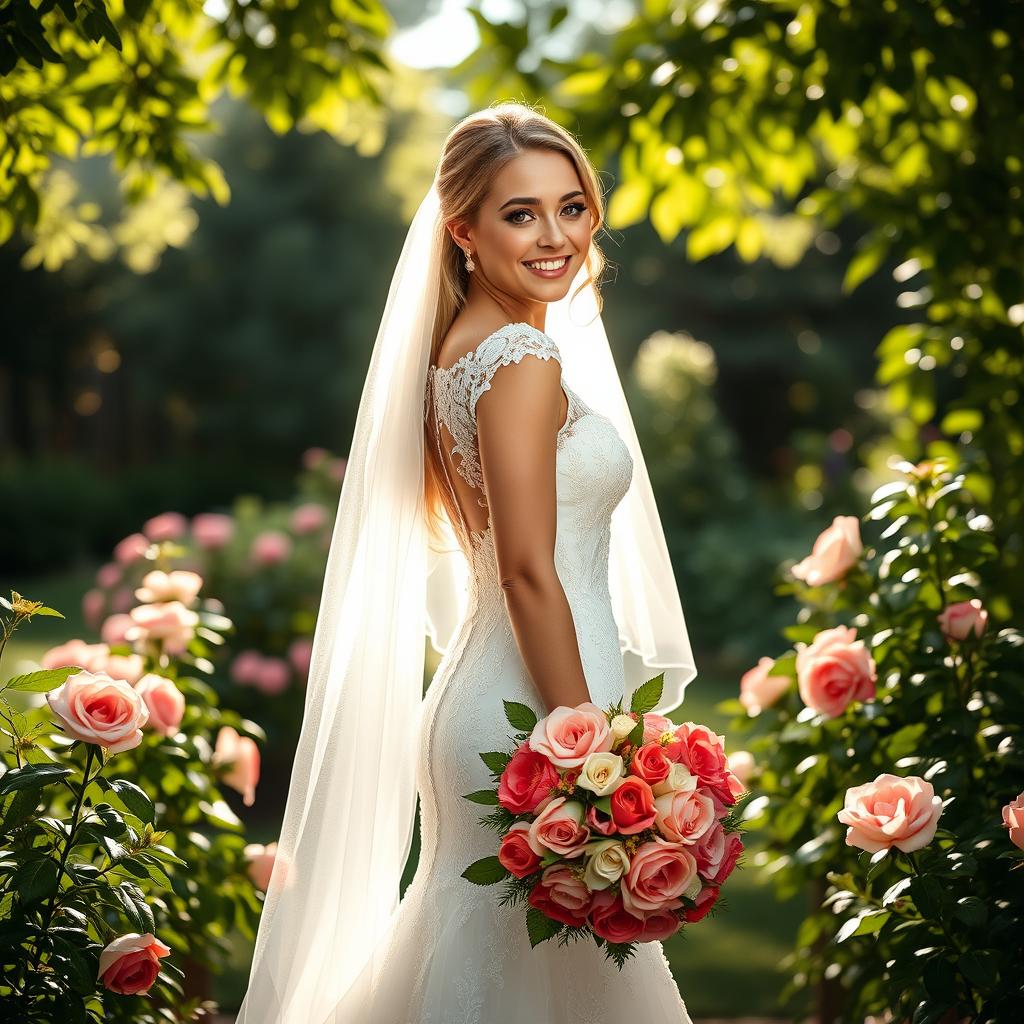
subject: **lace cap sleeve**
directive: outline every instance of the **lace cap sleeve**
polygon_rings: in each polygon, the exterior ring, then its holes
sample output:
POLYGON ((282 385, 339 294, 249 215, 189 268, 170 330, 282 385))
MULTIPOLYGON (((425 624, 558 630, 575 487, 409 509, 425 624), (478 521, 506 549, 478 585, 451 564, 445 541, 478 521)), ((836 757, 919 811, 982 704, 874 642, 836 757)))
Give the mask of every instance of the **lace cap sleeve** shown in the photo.
POLYGON ((511 363, 519 363, 524 356, 530 354, 546 360, 554 357, 561 364, 561 355, 555 342, 542 332, 527 324, 513 324, 508 329, 497 332, 482 342, 476 351, 476 357, 470 365, 467 398, 470 417, 475 421, 476 404, 481 395, 491 388, 491 381, 498 369, 511 363))

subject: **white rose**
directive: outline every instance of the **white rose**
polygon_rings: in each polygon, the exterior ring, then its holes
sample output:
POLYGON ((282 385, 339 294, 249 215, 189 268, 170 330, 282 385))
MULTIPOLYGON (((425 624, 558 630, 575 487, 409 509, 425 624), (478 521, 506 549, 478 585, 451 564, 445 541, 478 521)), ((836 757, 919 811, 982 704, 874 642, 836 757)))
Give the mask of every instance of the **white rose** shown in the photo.
POLYGON ((592 891, 606 889, 626 873, 630 866, 630 860, 624 844, 614 839, 606 839, 588 843, 584 848, 585 852, 591 854, 584 870, 584 884, 592 891))
POLYGON ((615 740, 624 739, 635 727, 638 723, 628 715, 625 714, 615 715, 610 724, 610 728, 615 740))
POLYGON ((607 796, 620 786, 624 772, 624 762, 620 755, 609 752, 596 751, 588 755, 582 766, 580 774, 576 780, 576 785, 593 792, 598 796, 607 796))
POLYGON ((671 792, 680 791, 691 791, 697 788, 698 781, 697 777, 693 775, 685 765, 675 762, 671 765, 669 773, 666 779, 652 786, 652 790, 655 796, 661 796, 671 792))

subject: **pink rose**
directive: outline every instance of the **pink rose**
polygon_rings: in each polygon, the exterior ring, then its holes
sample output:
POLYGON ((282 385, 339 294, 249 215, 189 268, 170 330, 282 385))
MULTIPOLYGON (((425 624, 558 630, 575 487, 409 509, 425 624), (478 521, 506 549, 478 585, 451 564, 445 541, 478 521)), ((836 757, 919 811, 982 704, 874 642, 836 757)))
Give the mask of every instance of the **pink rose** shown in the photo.
POLYGON ((722 856, 715 864, 710 866, 702 877, 715 886, 721 886, 732 872, 743 850, 743 843, 738 833, 725 833, 723 827, 722 844, 722 856))
POLYGON ((232 661, 229 668, 229 674, 234 682, 239 685, 254 685, 259 677, 259 673, 263 658, 259 652, 251 649, 247 649, 240 652, 232 661))
POLYGON ((261 566, 271 566, 285 561, 291 552, 292 542, 286 534, 276 530, 266 530, 255 537, 250 548, 250 558, 253 564, 261 566))
POLYGON ((697 877, 697 863, 692 853, 682 845, 668 842, 657 836, 650 841, 641 844, 632 855, 629 868, 622 880, 621 892, 625 908, 638 916, 660 909, 677 909, 684 904, 677 898, 689 888, 697 877))
POLYGON ((625 907, 623 897, 612 888, 600 890, 593 894, 588 919, 590 926, 595 933, 609 942, 618 943, 626 943, 637 941, 644 931, 644 918, 629 912, 625 907))
POLYGON ((135 624, 126 631, 126 638, 133 642, 161 642, 164 652, 173 655, 179 655, 185 652, 188 644, 194 637, 199 618, 195 611, 187 608, 178 600, 162 603, 145 604, 134 607, 129 614, 135 624))
POLYGON ((83 619, 90 628, 95 630, 104 614, 106 605, 106 596, 103 591, 95 588, 85 592, 82 598, 81 606, 83 619))
POLYGON ((158 515, 145 522, 142 529, 146 537, 155 542, 178 539, 186 533, 188 526, 188 522, 185 516, 177 512, 170 511, 158 515))
POLYGON ((98 655, 91 667, 93 671, 103 671, 115 679, 121 679, 134 686, 141 678, 145 670, 145 661, 139 654, 121 655, 98 655))
POLYGON ((121 581, 123 573, 121 567, 115 562, 105 564, 97 571, 95 579, 98 585, 103 588, 109 589, 115 586, 121 581))
POLYGON ((836 516, 831 525, 820 534, 814 543, 811 554, 792 567, 791 573, 797 579, 802 580, 812 587, 835 581, 844 575, 857 561, 863 551, 859 530, 859 519, 854 516, 836 516))
POLYGON ((165 736, 170 736, 176 733, 180 725, 185 707, 185 697, 171 679, 152 673, 146 673, 135 686, 136 692, 142 697, 149 711, 149 727, 165 736))
POLYGON ((347 461, 346 457, 339 457, 330 462, 328 468, 328 475, 337 482, 342 482, 346 471, 347 461))
POLYGON ((277 852, 277 842, 272 842, 266 845, 253 843, 245 845, 243 855, 247 863, 247 872, 255 887, 264 893, 268 889, 273 870, 277 852))
POLYGON ((643 717, 644 723, 643 743, 660 742, 661 736, 665 733, 672 733, 676 727, 674 722, 664 716, 653 713, 645 713, 643 717))
POLYGON ((328 452, 322 447, 314 446, 307 449, 303 454, 302 459, 302 463, 305 469, 310 470, 316 469, 324 460, 328 456, 328 452))
POLYGON ((585 807, 580 801, 569 801, 563 796, 558 796, 550 801, 529 826, 528 841, 531 848, 539 857, 551 850, 566 858, 571 858, 580 854, 591 837, 590 829, 583 823, 585 807))
POLYGON ((667 778, 672 764, 666 755, 660 743, 656 741, 651 741, 643 744, 634 753, 629 771, 631 775, 637 776, 653 787, 667 778))
POLYGON ((680 929, 682 922, 674 911, 668 908, 662 908, 646 913, 643 917, 643 928, 637 940, 641 942, 664 941, 680 929))
POLYGON ((202 577, 197 573, 185 570, 173 570, 169 573, 159 570, 152 570, 143 577, 142 586, 136 589, 135 595, 138 600, 144 602, 162 602, 177 601, 186 606, 191 606, 196 600, 203 583, 202 577))
POLYGON ((636 834, 653 825, 656 815, 653 792, 648 784, 638 777, 630 775, 625 777, 610 797, 611 815, 619 832, 628 835, 636 834))
POLYGON ((1008 836, 1011 842, 1019 848, 1024 849, 1024 791, 1012 801, 1002 808, 1002 819, 1004 826, 1008 828, 1008 836))
POLYGON ((146 992, 156 980, 160 970, 159 959, 170 954, 170 948, 150 933, 127 933, 113 940, 101 951, 99 959, 98 976, 105 988, 118 994, 133 995, 146 992))
POLYGON ((313 642, 311 637, 297 637, 288 647, 287 656, 297 675, 304 681, 308 676, 310 668, 313 642))
POLYGON ((725 739, 705 726, 690 722, 678 726, 675 733, 680 742, 678 761, 689 769, 708 790, 716 803, 716 808, 724 808, 734 804, 743 791, 742 784, 729 769, 724 747, 725 739))
POLYGON ((498 854, 499 862, 516 877, 522 878, 533 873, 540 865, 541 859, 529 845, 528 836, 529 822, 515 822, 502 839, 498 854))
POLYGON ((105 661, 108 651, 107 644, 88 644, 79 638, 75 638, 48 650, 41 656, 40 663, 43 669, 50 669, 69 666, 79 666, 85 669, 92 670, 97 663, 97 659, 105 661))
POLYGON ((711 828, 717 819, 715 804, 710 796, 699 790, 672 791, 655 798, 656 817, 655 824, 664 838, 671 842, 690 845, 694 843, 711 828))
POLYGON ((298 506, 292 511, 289 522, 291 530, 298 535, 303 535, 315 532, 323 527, 327 520, 327 513, 325 507, 315 502, 309 502, 298 506))
POLYGON ((720 892, 720 888, 713 886, 704 886, 696 898, 696 907, 684 909, 685 920, 690 923, 699 921, 708 914, 716 902, 720 892))
POLYGON ((581 880, 577 879, 568 865, 554 864, 545 869, 539 881, 529 893, 528 900, 530 905, 540 910, 549 917, 572 926, 579 926, 585 923, 590 909, 591 893, 581 880))
POLYGON ((697 863, 697 867, 700 877, 706 881, 718 874, 722 867, 726 856, 726 832, 720 821, 716 821, 698 840, 691 848, 697 863))
POLYGON ((740 701, 747 710, 748 717, 755 717, 766 708, 774 704, 790 686, 791 681, 787 676, 769 674, 776 660, 762 655, 757 665, 749 670, 740 679, 740 701))
POLYGON ((529 739, 531 749, 543 754, 555 765, 560 768, 580 767, 591 753, 611 750, 613 739, 606 714, 592 702, 584 702, 574 708, 560 706, 536 723, 529 739))
POLYGON ((128 628, 133 625, 133 621, 129 615, 122 613, 117 613, 106 618, 101 627, 100 633, 103 642, 111 646, 121 645, 127 642, 125 633, 128 628))
POLYGON ((744 750, 740 750, 728 755, 728 767, 746 790, 748 782, 756 768, 756 762, 751 752, 744 750))
POLYGON ((127 586, 123 586, 115 590, 111 598, 110 605, 111 612, 120 613, 128 612, 133 606, 135 602, 134 593, 131 587, 127 586))
POLYGON ((192 518, 191 525, 191 535, 196 544, 201 548, 208 550, 219 549, 228 544, 234 535, 234 519, 229 515, 218 513, 201 513, 192 518))
POLYGON ((287 689, 291 679, 291 671, 289 665, 282 659, 274 657, 268 657, 263 659, 259 667, 255 681, 256 688, 267 695, 277 695, 287 689))
POLYGON ((818 632, 811 645, 796 643, 796 666, 799 692, 804 704, 828 718, 839 717, 854 700, 867 701, 875 697, 876 665, 863 640, 855 640, 856 631, 853 627, 840 626, 818 632))
POLYGON ((609 836, 613 835, 618 831, 614 820, 611 816, 606 814, 594 805, 589 805, 587 810, 586 821, 592 831, 605 836, 609 836))
POLYGON ((143 700, 128 683, 101 672, 83 671, 68 677, 62 685, 46 693, 46 698, 52 711, 62 722, 65 730, 73 739, 107 748, 109 753, 121 752, 138 746, 142 739, 142 727, 148 720, 149 712, 143 700))
POLYGON ((872 782, 849 788, 845 794, 844 807, 836 816, 847 826, 846 844, 874 853, 882 849, 895 847, 908 854, 922 848, 933 839, 943 807, 930 782, 914 775, 904 778, 883 772, 872 782))
POLYGON ((502 774, 498 789, 498 798, 501 805, 516 814, 536 812, 539 804, 549 796, 553 787, 559 783, 559 775, 557 770, 544 755, 530 749, 525 741, 511 757, 502 774))
POLYGON ((964 641, 972 634, 978 638, 984 633, 989 613, 984 609, 980 600, 976 598, 968 601, 953 604, 945 608, 937 617, 942 633, 947 640, 964 641))
POLYGON ((143 557, 149 546, 149 540, 142 533, 134 533, 124 538, 115 546, 113 554, 116 562, 122 565, 127 565, 143 557))
POLYGON ((259 780, 260 766, 260 754, 257 745, 250 737, 242 736, 231 726, 222 726, 218 733, 212 760, 214 767, 227 766, 227 770, 223 776, 223 782, 243 795, 243 802, 247 807, 254 803, 255 787, 259 780))

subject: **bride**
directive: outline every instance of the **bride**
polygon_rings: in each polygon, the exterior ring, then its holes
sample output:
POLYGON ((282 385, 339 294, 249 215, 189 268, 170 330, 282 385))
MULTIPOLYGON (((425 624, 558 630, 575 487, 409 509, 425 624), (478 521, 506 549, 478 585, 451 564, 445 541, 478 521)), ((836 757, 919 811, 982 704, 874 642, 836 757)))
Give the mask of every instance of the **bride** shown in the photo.
POLYGON ((477 823, 482 809, 462 796, 494 785, 479 752, 510 749, 503 699, 530 704, 539 714, 591 700, 603 708, 664 671, 660 714, 677 708, 696 669, 647 471, 603 328, 596 282, 604 263, 594 237, 605 215, 597 174, 573 135, 529 107, 506 102, 468 116, 448 134, 433 183, 413 220, 393 278, 362 394, 327 565, 300 734, 274 870, 267 892, 239 1024, 682 1024, 691 1022, 659 941, 641 943, 620 972, 593 941, 528 943, 524 908, 498 904, 496 887, 477 886, 461 876, 471 861, 497 853, 498 836, 477 823), (400 879, 411 846, 417 793, 421 802, 418 869, 399 901, 400 879), (442 659, 422 698, 425 632, 442 659))

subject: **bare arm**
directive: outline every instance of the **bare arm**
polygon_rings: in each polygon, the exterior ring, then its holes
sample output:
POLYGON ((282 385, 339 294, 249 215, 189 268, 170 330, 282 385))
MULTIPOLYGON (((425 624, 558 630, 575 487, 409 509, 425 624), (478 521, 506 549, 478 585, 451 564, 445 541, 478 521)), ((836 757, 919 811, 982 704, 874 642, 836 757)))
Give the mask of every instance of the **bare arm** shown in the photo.
POLYGON ((481 469, 487 496, 498 570, 513 632, 524 663, 545 706, 545 715, 559 705, 573 706, 591 699, 582 665, 573 616, 554 564, 556 525, 556 435, 564 415, 559 360, 527 356, 496 371, 489 388, 477 401, 476 412, 481 469))

